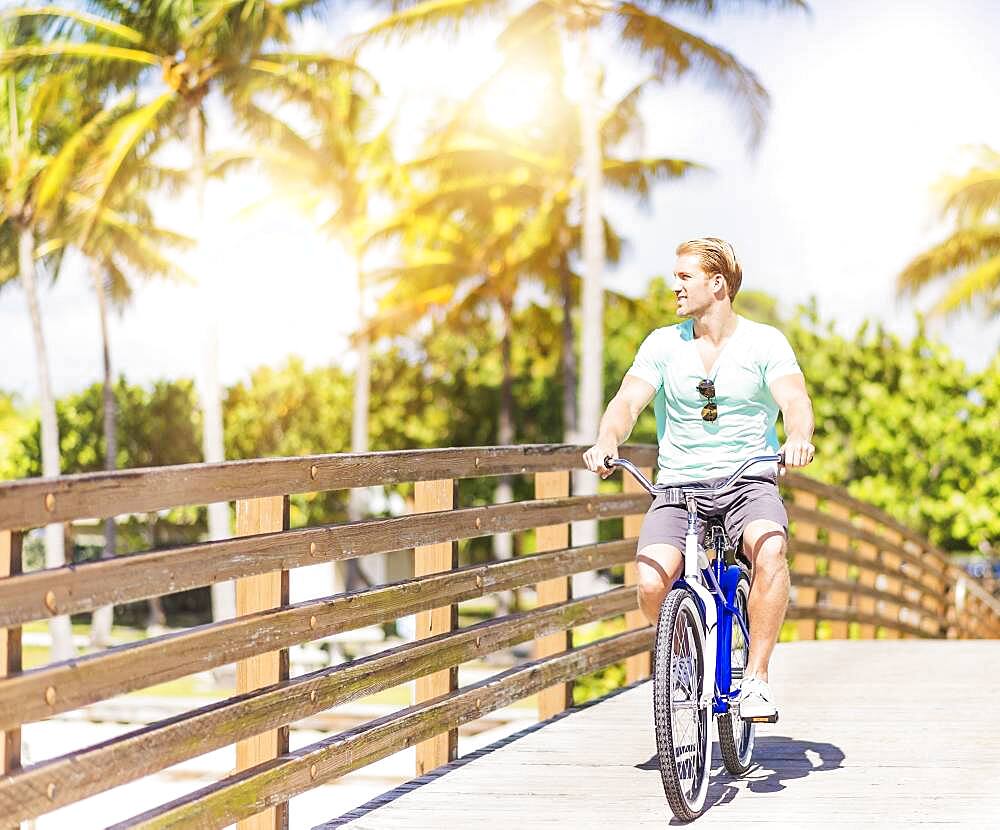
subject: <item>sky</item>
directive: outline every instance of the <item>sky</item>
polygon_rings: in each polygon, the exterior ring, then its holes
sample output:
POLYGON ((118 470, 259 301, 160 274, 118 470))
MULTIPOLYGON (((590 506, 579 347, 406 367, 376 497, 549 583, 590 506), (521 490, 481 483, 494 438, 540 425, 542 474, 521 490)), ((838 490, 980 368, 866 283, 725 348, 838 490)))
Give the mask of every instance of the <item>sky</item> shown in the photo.
MULTIPOLYGON (((933 189, 942 176, 968 166, 968 147, 986 143, 1000 148, 1000 54, 988 33, 1000 32, 1000 4, 983 0, 815 0, 811 14, 746 11, 709 20, 675 15, 672 19, 729 50, 755 71, 773 98, 768 127, 755 153, 749 150, 744 123, 730 101, 697 80, 651 89, 641 103, 647 126, 642 153, 693 159, 711 170, 659 187, 647 212, 608 196, 610 215, 629 240, 626 259, 605 275, 608 287, 638 295, 652 276, 670 273, 676 243, 695 236, 714 235, 731 240, 743 264, 744 287, 772 292, 787 310, 815 296, 822 316, 848 334, 866 317, 880 320, 904 337, 914 332, 914 309, 929 309, 941 287, 928 290, 914 301, 895 299, 894 277, 910 258, 945 235, 933 189)), ((222 295, 220 377, 227 384, 243 379, 260 364, 277 365, 296 354, 309 365, 352 364, 347 339, 358 307, 351 266, 336 245, 315 234, 311 220, 270 196, 266 183, 246 175, 210 186, 206 216, 199 220, 189 197, 158 203, 161 224, 205 239, 197 253, 183 257, 184 267, 199 280, 187 286, 154 283, 141 287, 127 313, 112 317, 111 336, 116 368, 133 383, 199 375, 207 325, 203 308, 222 295)), ((495 29, 486 24, 458 43, 385 47, 366 57, 414 148, 436 102, 429 92, 456 100, 475 87, 496 62, 490 44, 495 29)), ((42 291, 42 306, 55 393, 76 391, 100 379, 100 346, 96 304, 85 267, 70 261, 56 285, 42 291)), ((24 295, 17 286, 0 291, 0 388, 31 402, 37 395, 35 363, 24 295)), ((1000 345, 1000 324, 966 314, 951 321, 933 321, 930 329, 976 370, 984 365, 1000 345)), ((343 14, 328 21, 310 23, 298 32, 303 48, 334 45, 372 19, 370 12, 343 14)), ((644 74, 641 64, 607 40, 598 49, 608 69, 605 107, 644 74)), ((222 117, 210 137, 216 147, 234 138, 222 117)))

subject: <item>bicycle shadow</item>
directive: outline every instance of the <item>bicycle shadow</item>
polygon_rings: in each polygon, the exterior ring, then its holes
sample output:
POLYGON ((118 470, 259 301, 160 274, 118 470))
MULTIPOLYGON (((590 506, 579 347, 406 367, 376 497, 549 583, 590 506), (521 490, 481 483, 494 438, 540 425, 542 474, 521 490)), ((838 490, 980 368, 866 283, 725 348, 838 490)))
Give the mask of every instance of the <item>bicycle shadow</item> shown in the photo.
MULTIPOLYGON (((789 782, 817 773, 841 768, 846 755, 835 744, 795 739, 782 736, 758 736, 753 755, 754 765, 743 778, 735 778, 727 772, 721 762, 721 755, 716 742, 713 751, 713 768, 706 803, 708 809, 725 805, 733 801, 741 789, 757 794, 779 792, 787 788, 789 782)), ((658 757, 654 755, 646 762, 636 765, 638 769, 659 771, 658 757)), ((672 819, 671 824, 682 824, 677 819, 672 819)))

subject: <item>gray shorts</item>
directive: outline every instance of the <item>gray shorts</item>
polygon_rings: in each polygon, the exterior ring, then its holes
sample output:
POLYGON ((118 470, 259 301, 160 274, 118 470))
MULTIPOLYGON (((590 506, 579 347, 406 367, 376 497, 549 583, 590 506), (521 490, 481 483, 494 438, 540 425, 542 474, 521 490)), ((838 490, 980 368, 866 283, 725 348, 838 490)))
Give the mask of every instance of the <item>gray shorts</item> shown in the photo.
MULTIPOLYGON (((745 476, 731 487, 713 496, 698 499, 698 534, 703 539, 706 518, 721 517, 728 537, 738 552, 742 553, 742 537, 744 529, 752 520, 765 519, 775 522, 784 528, 787 537, 788 517, 777 488, 775 473, 745 476)), ((687 525, 687 511, 685 506, 665 504, 665 496, 656 496, 642 522, 637 551, 651 544, 669 544, 683 552, 687 525)), ((678 485, 687 488, 716 488, 726 481, 726 477, 678 485)))

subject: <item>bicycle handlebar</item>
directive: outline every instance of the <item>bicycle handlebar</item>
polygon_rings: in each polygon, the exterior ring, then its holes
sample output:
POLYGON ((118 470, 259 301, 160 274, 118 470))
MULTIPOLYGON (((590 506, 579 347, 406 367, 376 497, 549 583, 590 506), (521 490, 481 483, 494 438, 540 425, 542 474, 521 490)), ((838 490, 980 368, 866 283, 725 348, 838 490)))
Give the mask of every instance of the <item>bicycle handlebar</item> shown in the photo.
MULTIPOLYGON (((721 486, 714 488, 691 488, 690 492, 698 496, 712 495, 728 488, 740 478, 752 466, 759 463, 777 462, 781 464, 785 463, 783 454, 773 454, 753 457, 746 460, 721 486)), ((616 459, 608 455, 604 460, 604 466, 609 469, 620 467, 631 473, 654 498, 659 493, 672 489, 665 486, 653 484, 628 460, 620 458, 616 459)), ((682 492, 688 493, 687 489, 681 486, 682 492)))

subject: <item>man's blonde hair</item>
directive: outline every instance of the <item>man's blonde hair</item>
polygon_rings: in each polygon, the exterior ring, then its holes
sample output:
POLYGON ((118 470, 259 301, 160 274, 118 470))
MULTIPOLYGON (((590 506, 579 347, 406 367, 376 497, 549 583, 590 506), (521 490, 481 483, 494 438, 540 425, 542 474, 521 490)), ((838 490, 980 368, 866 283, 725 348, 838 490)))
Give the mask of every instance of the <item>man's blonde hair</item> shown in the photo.
POLYGON ((680 244, 676 250, 676 255, 693 254, 698 256, 703 269, 711 276, 717 273, 722 275, 726 283, 730 300, 734 299, 740 288, 742 280, 742 270, 731 244, 719 238, 708 237, 689 240, 680 244))

